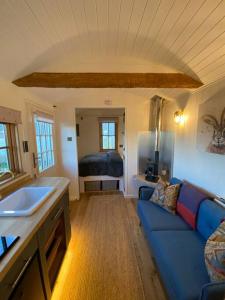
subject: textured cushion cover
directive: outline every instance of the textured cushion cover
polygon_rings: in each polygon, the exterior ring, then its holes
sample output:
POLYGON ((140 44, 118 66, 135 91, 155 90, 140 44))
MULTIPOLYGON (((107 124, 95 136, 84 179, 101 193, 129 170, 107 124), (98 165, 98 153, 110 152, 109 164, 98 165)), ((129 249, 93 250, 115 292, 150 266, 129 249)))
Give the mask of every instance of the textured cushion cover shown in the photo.
POLYGON ((191 228, 188 224, 184 222, 180 216, 169 213, 165 210, 163 209, 159 206, 149 201, 144 201, 140 200, 139 202, 138 200, 138 214, 145 230, 147 237, 149 233, 154 230, 191 230, 191 228))
POLYGON ((204 254, 205 240, 195 231, 155 231, 151 233, 150 242, 153 253, 163 281, 167 289, 170 300, 198 300, 201 292, 202 286, 210 281, 206 268, 204 260, 204 254))
POLYGON ((224 281, 225 279, 225 221, 220 224, 220 225, 217 229, 209 238, 206 244, 205 249, 205 261, 211 281, 224 281))
POLYGON ((150 199, 150 201, 151 201, 158 204, 159 203, 161 203, 163 201, 165 188, 167 187, 167 184, 164 182, 160 180, 159 181, 156 185, 153 193, 150 199))
POLYGON ((201 202, 208 197, 207 196, 207 195, 193 186, 187 183, 183 183, 182 188, 181 186, 179 197, 177 203, 177 211, 190 226, 194 229, 196 228, 196 223, 198 210, 201 202))
POLYGON ((215 202, 207 199, 202 202, 200 206, 198 215, 197 224, 197 229, 203 237, 207 240, 211 234, 215 231, 220 224, 225 218, 225 209, 221 206, 219 205, 215 202))
POLYGON ((165 183, 160 181, 157 185, 154 191, 150 200, 151 201, 157 204, 169 212, 173 213, 174 215, 176 212, 176 206, 178 195, 179 190, 180 186, 179 184, 171 185, 167 186, 165 183))
POLYGON ((164 203, 160 204, 162 207, 168 211, 173 213, 174 215, 176 212, 176 208, 178 195, 180 187, 179 183, 174 185, 171 185, 166 188, 165 191, 163 202, 164 203))

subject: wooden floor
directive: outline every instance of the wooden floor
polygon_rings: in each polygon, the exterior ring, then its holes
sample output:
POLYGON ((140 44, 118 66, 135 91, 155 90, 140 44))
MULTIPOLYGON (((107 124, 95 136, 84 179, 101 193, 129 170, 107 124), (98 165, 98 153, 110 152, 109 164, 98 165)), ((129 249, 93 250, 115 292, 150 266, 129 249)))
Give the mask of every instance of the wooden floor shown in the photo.
POLYGON ((139 221, 136 213, 134 200, 124 199, 121 193, 90 193, 82 195, 81 200, 73 203, 71 211, 72 237, 54 289, 53 300, 114 300, 140 300, 144 299, 149 300, 165 300, 166 298, 161 285, 146 242, 141 229, 139 226, 139 221))

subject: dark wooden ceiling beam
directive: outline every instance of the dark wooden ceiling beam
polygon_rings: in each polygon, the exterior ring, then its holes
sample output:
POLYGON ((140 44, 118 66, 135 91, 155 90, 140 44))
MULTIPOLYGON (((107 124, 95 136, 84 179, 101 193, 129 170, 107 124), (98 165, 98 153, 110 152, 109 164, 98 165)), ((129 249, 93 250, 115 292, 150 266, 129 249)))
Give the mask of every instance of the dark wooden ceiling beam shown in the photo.
POLYGON ((43 73, 35 72, 23 77, 12 82, 19 87, 33 87, 56 88, 191 88, 197 88, 203 85, 202 82, 196 80, 185 74, 179 73, 43 73))

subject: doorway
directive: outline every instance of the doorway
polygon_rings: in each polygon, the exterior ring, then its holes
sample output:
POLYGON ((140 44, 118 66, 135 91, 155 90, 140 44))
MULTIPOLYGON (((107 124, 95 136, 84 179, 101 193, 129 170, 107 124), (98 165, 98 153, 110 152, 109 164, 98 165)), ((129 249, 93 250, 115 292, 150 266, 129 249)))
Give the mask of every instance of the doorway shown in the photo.
POLYGON ((126 166, 126 139, 125 108, 76 108, 75 113, 76 124, 77 154, 79 174, 79 185, 80 193, 92 191, 120 191, 124 193, 126 192, 126 166))

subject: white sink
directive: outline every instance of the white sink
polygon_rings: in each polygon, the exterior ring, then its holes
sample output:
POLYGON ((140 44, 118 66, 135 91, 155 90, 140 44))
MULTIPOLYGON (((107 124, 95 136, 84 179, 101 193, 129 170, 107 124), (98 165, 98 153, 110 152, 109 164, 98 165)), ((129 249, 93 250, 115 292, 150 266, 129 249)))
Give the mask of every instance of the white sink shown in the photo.
POLYGON ((34 213, 47 199, 54 191, 55 190, 53 187, 47 186, 45 187, 25 187, 18 190, 7 197, 4 200, 0 201, 0 216, 12 216, 10 217, 19 216, 28 216, 34 213))

